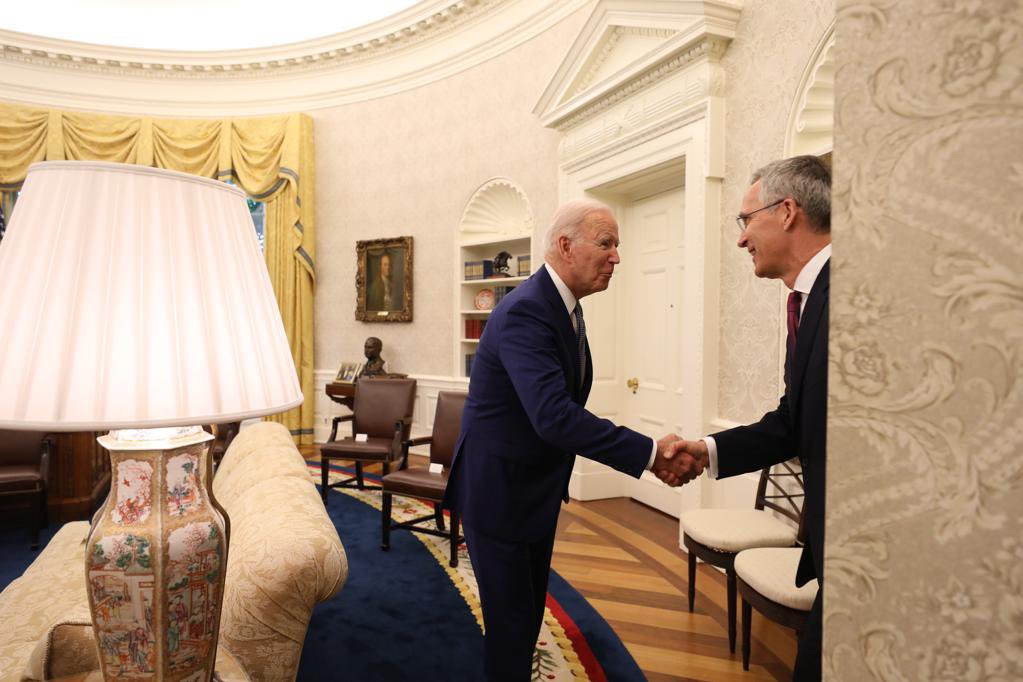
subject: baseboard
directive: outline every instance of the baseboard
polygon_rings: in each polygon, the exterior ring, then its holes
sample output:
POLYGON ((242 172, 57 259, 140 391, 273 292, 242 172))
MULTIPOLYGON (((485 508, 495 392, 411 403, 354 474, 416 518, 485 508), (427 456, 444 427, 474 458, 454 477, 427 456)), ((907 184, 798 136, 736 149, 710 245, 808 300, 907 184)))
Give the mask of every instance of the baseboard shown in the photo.
POLYGON ((594 463, 586 466, 580 466, 579 460, 571 475, 569 483, 569 494, 572 499, 584 501, 622 497, 627 494, 628 477, 608 467, 594 463))

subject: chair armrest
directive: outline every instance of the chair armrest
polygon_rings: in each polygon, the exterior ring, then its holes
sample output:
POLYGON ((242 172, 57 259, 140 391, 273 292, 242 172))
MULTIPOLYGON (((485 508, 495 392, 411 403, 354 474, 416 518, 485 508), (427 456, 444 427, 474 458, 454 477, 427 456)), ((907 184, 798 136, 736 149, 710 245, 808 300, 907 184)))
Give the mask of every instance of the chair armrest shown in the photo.
POLYGON ((349 414, 341 416, 334 418, 339 422, 352 421, 354 416, 354 413, 349 413, 349 414))
POLYGON ((433 438, 431 434, 431 436, 424 436, 416 438, 409 439, 403 442, 406 447, 413 447, 432 443, 433 438))
POLYGON ((48 489, 48 474, 51 455, 54 448, 54 442, 52 436, 47 435, 41 442, 40 475, 43 482, 44 488, 48 489))
POLYGON ((426 436, 404 440, 402 443, 402 459, 399 468, 401 470, 407 469, 409 452, 410 447, 432 443, 433 437, 432 436, 426 436))

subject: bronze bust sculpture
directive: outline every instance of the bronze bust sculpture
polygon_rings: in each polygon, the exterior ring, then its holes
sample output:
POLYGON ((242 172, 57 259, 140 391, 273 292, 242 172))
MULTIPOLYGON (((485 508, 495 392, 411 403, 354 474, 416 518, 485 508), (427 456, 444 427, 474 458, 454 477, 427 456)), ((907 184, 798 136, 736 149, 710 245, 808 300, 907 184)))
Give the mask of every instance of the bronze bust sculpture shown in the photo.
POLYGON ((368 337, 365 342, 364 347, 364 353, 367 360, 358 376, 361 377, 387 376, 387 372, 384 369, 385 362, 380 356, 382 349, 382 341, 376 337, 368 337))

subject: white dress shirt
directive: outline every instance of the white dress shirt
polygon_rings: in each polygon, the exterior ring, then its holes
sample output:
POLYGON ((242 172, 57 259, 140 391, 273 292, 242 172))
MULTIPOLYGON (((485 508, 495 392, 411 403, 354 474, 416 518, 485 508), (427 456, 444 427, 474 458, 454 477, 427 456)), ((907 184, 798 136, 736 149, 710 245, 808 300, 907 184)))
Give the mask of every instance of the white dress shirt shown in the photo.
MULTIPOLYGON (((800 312, 800 319, 802 319, 802 314, 805 309, 808 298, 820 272, 829 259, 832 251, 830 242, 814 255, 801 270, 794 283, 793 290, 801 293, 800 312)), ((718 479, 718 467, 716 443, 713 437, 708 436, 703 439, 707 446, 709 463, 709 474, 711 478, 718 479)))
MULTIPOLYGON (((547 270, 564 303, 574 331, 578 333, 576 318, 574 312, 578 301, 574 295, 555 270, 549 263, 545 262, 544 266, 547 270)), ((651 470, 655 460, 657 444, 652 438, 651 454, 646 469, 651 470)))

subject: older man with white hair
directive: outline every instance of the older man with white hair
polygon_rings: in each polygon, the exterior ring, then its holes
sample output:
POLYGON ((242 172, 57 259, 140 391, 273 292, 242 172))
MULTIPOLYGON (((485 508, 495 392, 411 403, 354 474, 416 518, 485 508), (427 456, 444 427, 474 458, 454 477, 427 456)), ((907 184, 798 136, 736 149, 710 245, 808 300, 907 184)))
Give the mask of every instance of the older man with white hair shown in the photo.
POLYGON ((460 434, 448 482, 445 506, 460 513, 480 594, 485 627, 485 672, 488 680, 529 680, 536 641, 542 624, 552 550, 561 502, 568 499, 568 484, 576 453, 638 478, 648 468, 669 485, 680 485, 702 472, 702 465, 689 458, 673 458, 678 437, 670 434, 658 441, 594 415, 583 408, 592 383, 592 365, 580 299, 606 289, 619 262, 619 229, 611 208, 597 201, 586 199, 567 203, 556 212, 545 241, 545 265, 503 299, 491 315, 474 360, 460 434))

